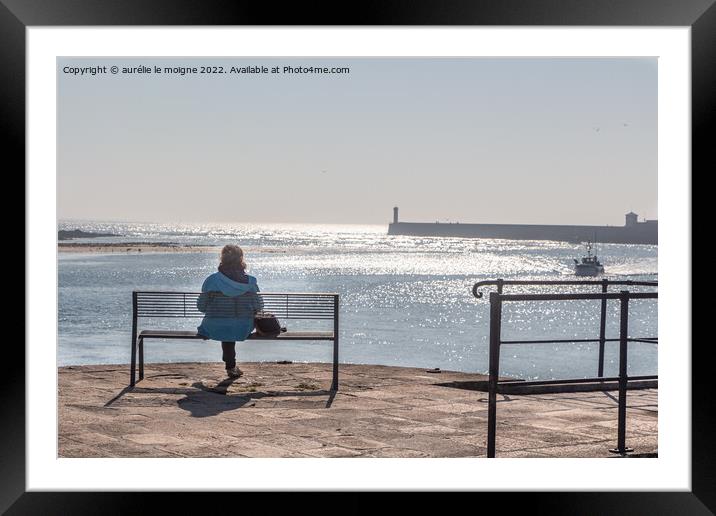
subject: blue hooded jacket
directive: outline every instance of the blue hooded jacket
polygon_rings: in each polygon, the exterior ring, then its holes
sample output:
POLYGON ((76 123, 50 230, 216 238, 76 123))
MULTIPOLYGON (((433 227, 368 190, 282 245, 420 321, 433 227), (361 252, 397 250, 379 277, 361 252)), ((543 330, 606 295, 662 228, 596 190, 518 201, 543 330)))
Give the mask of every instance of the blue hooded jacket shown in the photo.
POLYGON ((206 315, 197 329, 198 333, 212 340, 225 341, 244 341, 254 329, 254 313, 263 308, 263 302, 257 294, 260 291, 255 277, 248 276, 248 283, 236 282, 219 271, 207 277, 202 286, 202 292, 197 301, 197 309, 206 315))

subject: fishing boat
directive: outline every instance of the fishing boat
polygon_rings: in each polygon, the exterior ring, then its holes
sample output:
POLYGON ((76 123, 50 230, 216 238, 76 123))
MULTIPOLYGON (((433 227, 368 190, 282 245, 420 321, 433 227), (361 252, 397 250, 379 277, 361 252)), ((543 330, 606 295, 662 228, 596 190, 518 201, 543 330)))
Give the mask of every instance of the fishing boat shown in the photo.
POLYGON ((599 261, 595 251, 595 255, 592 255, 592 245, 590 241, 586 243, 587 256, 581 258, 581 262, 574 258, 575 266, 575 276, 595 276, 604 273, 604 267, 599 261))

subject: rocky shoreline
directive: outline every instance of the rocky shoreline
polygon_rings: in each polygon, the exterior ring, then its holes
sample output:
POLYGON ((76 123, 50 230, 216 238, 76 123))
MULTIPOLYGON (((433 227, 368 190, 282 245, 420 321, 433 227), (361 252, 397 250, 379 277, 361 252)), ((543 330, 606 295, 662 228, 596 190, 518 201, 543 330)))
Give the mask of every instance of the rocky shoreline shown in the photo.
POLYGON ((103 243, 85 242, 58 242, 58 252, 93 253, 118 253, 161 252, 219 252, 220 246, 198 245, 190 245, 175 243, 135 242, 103 243))

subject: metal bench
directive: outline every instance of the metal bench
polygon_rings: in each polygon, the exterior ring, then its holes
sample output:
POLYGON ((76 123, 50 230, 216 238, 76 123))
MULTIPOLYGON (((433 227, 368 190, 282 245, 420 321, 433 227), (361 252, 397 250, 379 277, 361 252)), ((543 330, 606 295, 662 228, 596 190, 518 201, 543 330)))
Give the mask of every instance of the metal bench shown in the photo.
MULTIPOLYGON (((130 387, 144 378, 144 339, 191 339, 208 340, 194 330, 184 331, 147 329, 139 331, 138 318, 203 318, 206 314, 198 309, 197 303, 202 294, 193 292, 132 291, 132 304, 133 308, 131 356, 130 387), (139 380, 135 380, 138 365, 139 380)), ((339 295, 334 293, 262 293, 257 294, 264 311, 273 313, 280 321, 291 320, 333 320, 333 331, 286 331, 275 337, 263 336, 253 333, 247 338, 252 340, 311 341, 333 341, 333 374, 331 390, 338 391, 339 304, 339 295)), ((222 299, 218 310, 214 308, 212 317, 234 317, 246 308, 242 304, 244 296, 227 297, 219 295, 222 299)))

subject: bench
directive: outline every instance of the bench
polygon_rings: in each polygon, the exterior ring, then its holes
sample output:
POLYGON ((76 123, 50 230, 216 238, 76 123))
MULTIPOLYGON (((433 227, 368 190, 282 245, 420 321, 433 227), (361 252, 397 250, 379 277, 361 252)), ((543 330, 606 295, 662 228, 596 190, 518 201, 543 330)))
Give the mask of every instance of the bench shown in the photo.
MULTIPOLYGON (((189 339, 208 340, 194 330, 186 330, 138 329, 139 318, 185 318, 202 319, 206 314, 198 310, 197 303, 201 294, 195 292, 145 291, 132 291, 132 333, 130 379, 130 387, 144 378, 144 341, 148 339, 189 339), (137 365, 139 380, 136 379, 137 365)), ((274 337, 251 333, 247 340, 316 341, 333 341, 333 373, 331 391, 338 391, 339 302, 339 295, 334 293, 276 293, 262 292, 254 295, 259 296, 264 311, 273 313, 283 325, 291 326, 285 321, 296 320, 333 320, 333 331, 286 331, 274 337)), ((241 296, 233 298, 219 295, 224 301, 222 316, 231 317, 240 310, 241 296)))

